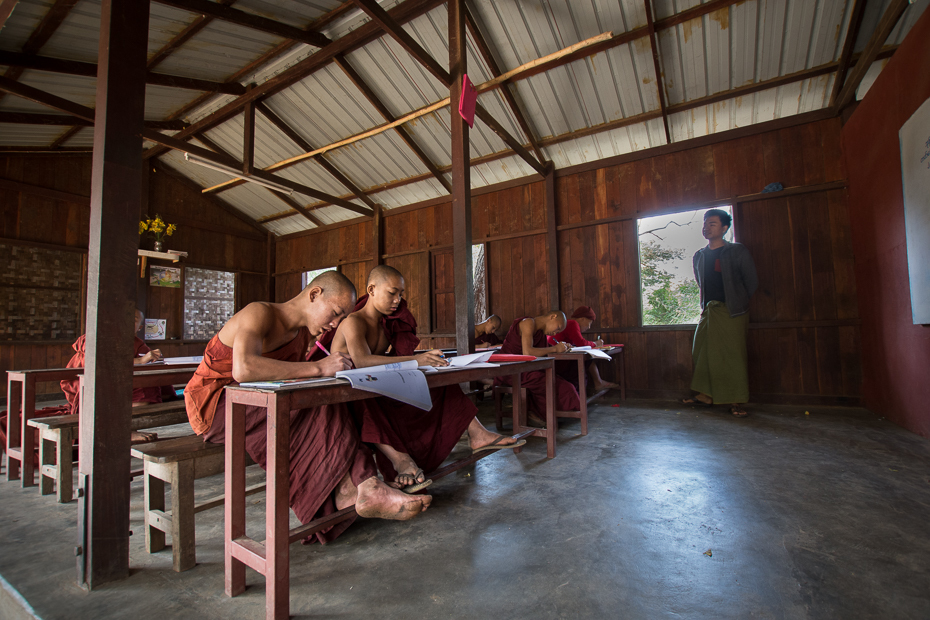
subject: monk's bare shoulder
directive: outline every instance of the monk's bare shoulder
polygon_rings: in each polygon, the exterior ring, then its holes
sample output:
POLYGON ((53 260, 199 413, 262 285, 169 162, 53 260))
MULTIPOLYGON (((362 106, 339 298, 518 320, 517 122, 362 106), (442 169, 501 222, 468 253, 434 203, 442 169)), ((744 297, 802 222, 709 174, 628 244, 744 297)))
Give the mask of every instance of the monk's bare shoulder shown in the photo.
POLYGON ((277 321, 277 315, 273 305, 267 302, 252 302, 233 316, 220 331, 218 335, 221 342, 228 346, 232 346, 238 333, 243 330, 265 335, 273 331, 277 321))

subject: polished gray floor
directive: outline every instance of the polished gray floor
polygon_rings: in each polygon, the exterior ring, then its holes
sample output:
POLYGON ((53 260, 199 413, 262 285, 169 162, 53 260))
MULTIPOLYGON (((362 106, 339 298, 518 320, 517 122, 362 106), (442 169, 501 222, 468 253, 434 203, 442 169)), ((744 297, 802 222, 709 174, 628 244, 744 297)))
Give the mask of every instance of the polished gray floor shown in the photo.
MULTIPOLYGON (((677 406, 673 403, 605 400, 591 411, 590 435, 579 437, 577 421, 562 425, 556 459, 547 461, 542 440, 533 440, 521 455, 497 454, 432 485, 433 508, 415 520, 403 523, 360 521, 331 546, 291 546, 291 612, 297 618, 896 618, 930 618, 930 443, 862 409, 785 407, 753 407, 749 419, 735 419, 721 410, 677 406)), ((247 593, 233 600, 223 595, 222 509, 198 514, 198 567, 183 574, 172 573, 170 550, 150 556, 143 551, 140 482, 133 484, 132 577, 88 594, 74 585, 75 504, 61 506, 31 490, 0 480, 0 575, 29 601, 40 618, 227 619, 264 617, 264 579, 249 571, 247 593)), ((262 531, 262 495, 250 498, 250 534, 262 531)), ((211 492, 209 480, 199 486, 204 496, 211 492)))

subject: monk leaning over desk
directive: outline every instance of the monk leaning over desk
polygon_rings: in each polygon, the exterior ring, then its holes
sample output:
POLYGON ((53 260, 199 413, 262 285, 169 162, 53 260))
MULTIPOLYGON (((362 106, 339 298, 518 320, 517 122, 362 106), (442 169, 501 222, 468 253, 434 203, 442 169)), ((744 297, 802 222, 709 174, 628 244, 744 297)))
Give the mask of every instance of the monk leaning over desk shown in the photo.
MULTIPOLYGON (((549 346, 546 338, 564 330, 566 326, 566 318, 564 312, 557 311, 532 318, 526 317, 515 320, 506 334, 500 353, 505 354, 530 355, 539 357, 552 353, 563 353, 569 350, 570 346, 562 342, 549 346)), ((528 399, 528 421, 538 426, 545 427, 546 397, 545 371, 535 371, 521 374, 521 387, 527 389, 528 399)), ((559 376, 555 377, 556 410, 565 411, 576 411, 580 409, 580 397, 574 385, 559 376)), ((496 378, 496 384, 510 386, 510 376, 496 378)))
MULTIPOLYGON (((393 485, 411 492, 428 484, 424 472, 436 469, 448 456, 464 432, 468 430, 469 444, 473 452, 513 448, 526 443, 488 431, 476 418, 477 408, 464 394, 457 384, 431 390, 432 409, 427 411, 384 397, 359 401, 352 404, 363 442, 377 446, 376 460, 385 480, 394 480, 393 485)), ((359 300, 354 310, 340 326, 330 344, 332 353, 349 353, 356 367, 361 368, 416 359, 419 365, 444 366, 449 365, 439 350, 412 355, 420 341, 416 336, 416 322, 402 298, 405 285, 403 275, 391 266, 381 265, 374 268, 369 276, 366 295, 359 300), (392 353, 386 355, 389 345, 392 353)))
MULTIPOLYGON (((296 297, 285 303, 252 303, 232 317, 207 346, 204 358, 185 391, 187 412, 192 428, 207 441, 225 443, 225 387, 240 382, 330 376, 349 367, 351 362, 347 355, 335 354, 317 362, 302 362, 310 340, 336 327, 354 306, 356 295, 355 286, 339 272, 329 271, 318 276, 296 297)), ((345 404, 290 411, 290 444, 289 505, 303 524, 353 505, 359 516, 400 520, 410 519, 426 509, 432 501, 431 496, 407 495, 380 481, 370 450, 361 443, 345 404)), ((266 465, 266 409, 249 406, 245 415, 245 450, 263 469, 266 465)), ((352 523, 351 519, 316 535, 320 542, 332 541, 352 523)))

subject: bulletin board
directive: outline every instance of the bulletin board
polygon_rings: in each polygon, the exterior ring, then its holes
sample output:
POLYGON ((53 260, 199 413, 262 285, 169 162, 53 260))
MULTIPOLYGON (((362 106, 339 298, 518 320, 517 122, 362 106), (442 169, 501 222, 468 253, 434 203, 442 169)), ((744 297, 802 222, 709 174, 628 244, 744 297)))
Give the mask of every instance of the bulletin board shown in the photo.
POLYGON ((913 324, 930 324, 930 99, 927 99, 901 128, 899 132, 904 200, 907 255, 913 319, 913 324))

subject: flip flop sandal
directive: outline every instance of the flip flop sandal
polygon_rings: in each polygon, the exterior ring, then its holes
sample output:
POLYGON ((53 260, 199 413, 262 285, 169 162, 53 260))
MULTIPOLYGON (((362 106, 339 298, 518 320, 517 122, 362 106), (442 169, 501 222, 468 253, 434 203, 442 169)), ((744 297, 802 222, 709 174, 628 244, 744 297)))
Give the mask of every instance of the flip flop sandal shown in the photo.
POLYGON ((506 437, 501 436, 492 443, 472 450, 472 454, 476 454, 485 451, 489 451, 507 449, 511 449, 522 446, 526 444, 526 440, 522 439, 512 444, 499 444, 506 437))
POLYGON ((400 490, 407 494, 412 494, 424 489, 428 487, 433 483, 433 479, 426 479, 425 481, 407 486, 400 490))
POLYGON ((734 417, 743 418, 748 417, 748 412, 740 407, 734 406, 730 408, 730 412, 734 417))
POLYGON ((708 407, 712 407, 714 403, 706 403, 695 398, 686 398, 679 401, 682 404, 692 406, 708 407))

